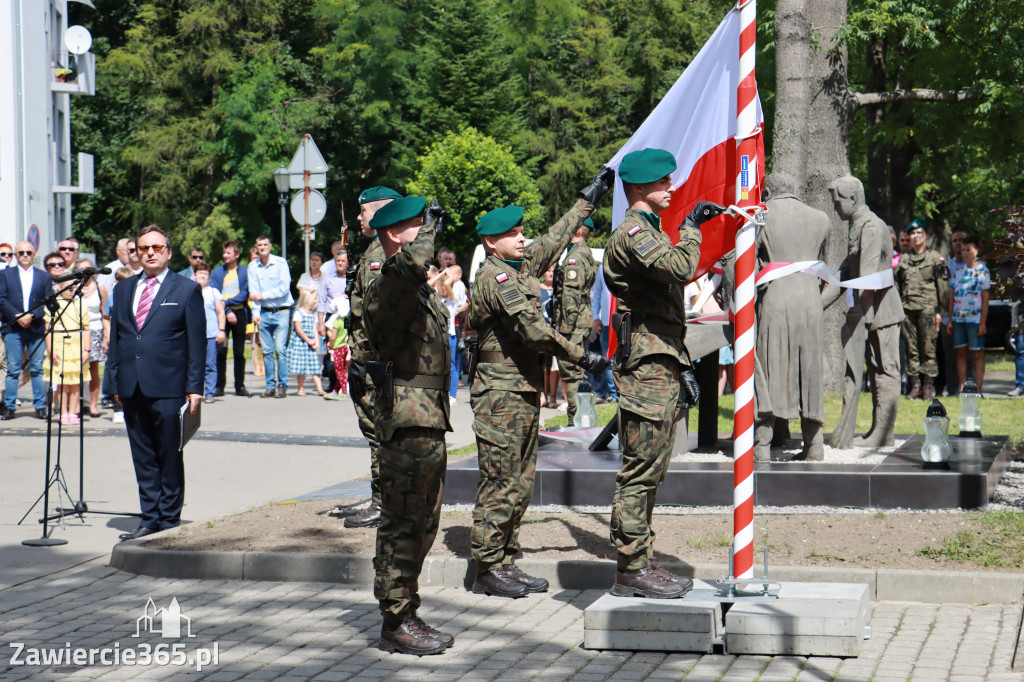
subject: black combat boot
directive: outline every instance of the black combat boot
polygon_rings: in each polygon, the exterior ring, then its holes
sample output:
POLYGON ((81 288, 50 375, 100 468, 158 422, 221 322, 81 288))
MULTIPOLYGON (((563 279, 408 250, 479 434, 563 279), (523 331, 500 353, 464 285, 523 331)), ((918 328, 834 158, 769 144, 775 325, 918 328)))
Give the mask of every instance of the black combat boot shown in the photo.
POLYGON ((905 396, 910 399, 916 399, 921 397, 921 382, 920 377, 915 375, 915 376, 910 377, 910 388, 905 396))
POLYGON ((381 510, 379 506, 371 503, 370 507, 359 513, 345 518, 344 526, 348 528, 366 528, 379 526, 381 515, 381 510))
POLYGON ((493 569, 484 571, 477 574, 472 587, 474 593, 511 598, 517 598, 525 596, 529 590, 527 586, 508 577, 502 572, 498 566, 493 569))
POLYGON ((412 617, 420 628, 431 634, 440 640, 447 648, 451 648, 455 642, 455 637, 448 633, 442 632, 426 624, 417 614, 413 614, 412 617))
POLYGON ((683 587, 688 591, 692 588, 692 580, 687 577, 678 575, 671 572, 666 569, 658 562, 650 560, 648 566, 648 571, 657 576, 683 587))
POLYGON ((500 570, 504 576, 512 581, 525 585, 530 593, 540 593, 545 592, 549 589, 549 584, 547 580, 528 575, 513 563, 499 567, 493 570, 500 570))
POLYGON ((391 619, 386 617, 381 630, 378 646, 383 651, 404 653, 420 656, 442 654, 447 648, 445 642, 440 638, 424 627, 414 614, 406 614, 402 619, 391 619))
POLYGON ((922 396, 923 400, 930 401, 935 398, 936 394, 934 383, 934 378, 930 377, 924 377, 922 384, 922 396))

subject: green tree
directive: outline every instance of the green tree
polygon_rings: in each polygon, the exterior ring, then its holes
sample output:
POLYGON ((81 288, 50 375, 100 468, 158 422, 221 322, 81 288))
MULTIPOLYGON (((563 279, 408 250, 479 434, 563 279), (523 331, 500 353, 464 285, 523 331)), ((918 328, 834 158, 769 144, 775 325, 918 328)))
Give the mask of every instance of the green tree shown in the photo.
POLYGON ((512 204, 524 208, 524 230, 529 237, 547 227, 541 219, 540 196, 532 179, 517 163, 509 147, 470 127, 452 133, 430 146, 424 155, 420 157, 415 178, 408 186, 409 193, 436 199, 447 211, 446 230, 438 241, 462 255, 470 252, 478 241, 474 229, 477 222, 487 211, 512 204))

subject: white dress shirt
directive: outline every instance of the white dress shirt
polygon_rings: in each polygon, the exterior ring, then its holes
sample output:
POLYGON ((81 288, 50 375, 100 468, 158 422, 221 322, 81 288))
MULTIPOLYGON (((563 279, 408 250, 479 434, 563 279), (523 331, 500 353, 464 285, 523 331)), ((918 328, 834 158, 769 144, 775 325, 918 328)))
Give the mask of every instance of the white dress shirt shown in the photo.
POLYGON ((22 268, 19 263, 18 267, 19 275, 23 296, 23 304, 22 311, 28 311, 30 299, 31 290, 34 278, 34 267, 30 266, 27 270, 22 268))

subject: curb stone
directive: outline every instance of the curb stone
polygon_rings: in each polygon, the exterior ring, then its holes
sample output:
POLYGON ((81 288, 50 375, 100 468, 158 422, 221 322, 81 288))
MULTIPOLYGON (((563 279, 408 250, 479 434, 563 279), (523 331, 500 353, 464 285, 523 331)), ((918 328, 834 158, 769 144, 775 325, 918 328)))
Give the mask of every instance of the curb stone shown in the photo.
MULTIPOLYGON (((127 541, 114 546, 108 566, 127 572, 164 578, 319 582, 372 587, 374 575, 371 556, 365 555, 236 551, 196 551, 148 549, 138 541, 127 541)), ((903 601, 929 603, 1007 604, 1020 602, 1024 596, 1024 574, 1014 573, 931 571, 896 569, 797 567, 777 566, 769 569, 770 579, 787 582, 823 582, 866 583, 874 601, 903 601)), ((614 581, 615 563, 607 560, 574 560, 524 559, 516 563, 525 571, 548 580, 553 589, 603 589, 614 581)), ((471 561, 466 558, 427 556, 419 581, 422 586, 445 587, 470 587, 474 574, 471 561)), ((711 581, 725 574, 726 567, 716 564, 665 563, 666 568, 679 574, 711 581)))

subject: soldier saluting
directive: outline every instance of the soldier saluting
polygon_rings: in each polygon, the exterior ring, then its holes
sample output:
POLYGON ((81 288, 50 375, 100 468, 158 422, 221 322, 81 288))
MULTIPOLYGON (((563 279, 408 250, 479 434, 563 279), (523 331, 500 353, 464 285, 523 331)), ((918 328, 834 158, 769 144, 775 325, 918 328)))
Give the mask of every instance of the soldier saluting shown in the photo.
MULTIPOLYGON (((623 465, 617 477, 611 520, 611 540, 618 552, 618 566, 612 595, 664 598, 681 597, 692 588, 692 580, 668 572, 654 562, 652 516, 658 486, 664 478, 675 438, 676 424, 681 415, 681 367, 691 364, 684 343, 685 302, 684 289, 696 273, 701 243, 699 224, 724 212, 724 207, 700 201, 681 226, 678 242, 674 247, 661 228, 659 214, 668 208, 674 188, 670 175, 676 168, 675 158, 665 150, 649 148, 625 154, 618 170, 630 206, 622 223, 614 231, 605 252, 603 273, 610 292, 619 299, 618 329, 620 348, 614 370, 619 399, 619 434, 623 465)), ((695 383, 687 382, 689 393, 695 393, 695 383)))
POLYGON ((362 321, 364 294, 370 282, 379 275, 384 258, 384 251, 370 223, 376 212, 390 201, 401 198, 399 193, 389 187, 377 186, 364 190, 359 197, 360 210, 358 218, 362 234, 371 240, 356 268, 349 297, 350 301, 350 310, 347 327, 351 357, 348 370, 349 390, 357 416, 359 428, 368 441, 371 455, 371 501, 369 506, 361 512, 345 519, 345 527, 372 527, 379 524, 381 513, 380 469, 377 438, 374 431, 374 403, 372 395, 366 391, 366 363, 373 358, 373 352, 367 340, 362 321))
MULTIPOLYGON (((561 274, 555 283, 559 305, 551 324, 572 343, 586 348, 587 340, 593 329, 593 319, 590 301, 590 293, 596 279, 597 267, 586 240, 594 226, 592 219, 588 217, 577 230, 566 251, 565 258, 560 266, 561 274)), ((566 390, 568 423, 573 425, 576 410, 575 397, 580 383, 584 377, 584 370, 577 365, 559 362, 559 373, 566 390)))
POLYGON ((471 397, 481 478, 476 499, 470 545, 477 574, 472 591, 513 598, 548 590, 548 581, 527 575, 512 562, 519 549, 519 527, 533 493, 540 409, 539 396, 544 389, 540 353, 555 354, 560 360, 575 363, 596 374, 606 369, 609 360, 568 340, 545 322, 540 305, 539 276, 551 268, 596 204, 614 182, 614 171, 606 168, 582 191, 580 200, 542 236, 527 246, 522 231, 523 209, 512 205, 485 213, 476 227, 488 255, 476 276, 468 325, 478 331, 477 362, 471 397))
POLYGON ((454 644, 454 637, 427 626, 419 617, 418 576, 438 530, 447 457, 444 432, 450 431, 448 388, 450 361, 447 308, 427 281, 427 267, 434 254, 435 220, 441 216, 437 207, 426 208, 426 201, 418 196, 395 199, 377 211, 370 224, 377 232, 386 258, 377 278, 370 282, 364 296, 363 325, 375 358, 367 363, 375 391, 375 426, 380 464, 381 518, 376 541, 374 595, 379 601, 384 620, 378 645, 383 650, 419 655, 438 654, 454 644))

